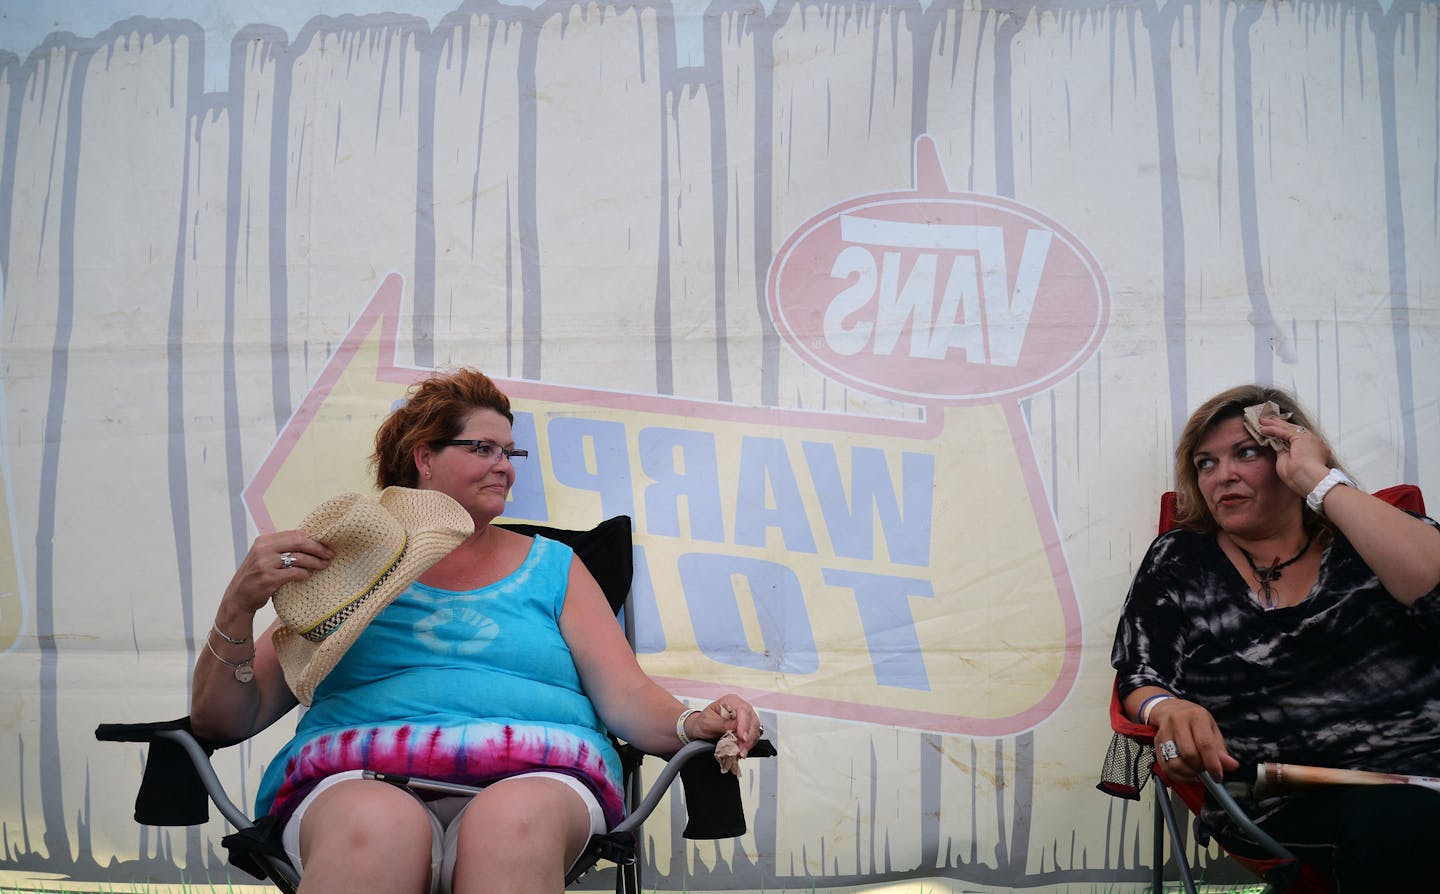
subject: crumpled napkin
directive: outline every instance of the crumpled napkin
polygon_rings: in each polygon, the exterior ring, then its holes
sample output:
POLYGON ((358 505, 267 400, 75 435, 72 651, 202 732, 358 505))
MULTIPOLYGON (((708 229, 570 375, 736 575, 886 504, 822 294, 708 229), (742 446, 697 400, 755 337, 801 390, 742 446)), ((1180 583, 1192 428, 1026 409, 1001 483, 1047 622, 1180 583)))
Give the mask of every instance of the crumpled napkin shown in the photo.
MULTIPOLYGON (((738 738, 733 731, 728 731, 717 741, 714 754, 722 772, 732 773, 738 778, 740 774, 739 762, 741 758, 739 753, 738 738)), ((719 707, 720 713, 723 719, 728 720, 732 719, 737 715, 729 705, 721 703, 719 707)))
POLYGON ((722 772, 731 773, 738 778, 741 774, 740 769, 740 759, 738 740, 734 732, 726 732, 716 744, 714 755, 722 772))
POLYGON ((1261 418, 1277 417, 1283 420, 1289 420, 1292 414, 1288 412, 1282 412, 1277 404, 1273 401, 1267 401, 1261 404, 1246 407, 1243 412, 1243 425, 1253 438, 1262 445, 1270 447, 1278 452, 1283 452, 1289 449, 1288 443, 1275 437, 1263 436, 1258 429, 1261 418))

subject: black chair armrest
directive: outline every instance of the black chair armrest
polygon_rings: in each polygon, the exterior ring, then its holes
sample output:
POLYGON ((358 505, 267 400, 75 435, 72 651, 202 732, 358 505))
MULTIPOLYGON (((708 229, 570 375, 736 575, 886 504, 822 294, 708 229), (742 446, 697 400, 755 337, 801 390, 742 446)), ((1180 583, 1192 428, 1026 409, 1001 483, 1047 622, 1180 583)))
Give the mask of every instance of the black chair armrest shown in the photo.
POLYGON ((136 797, 134 817, 138 823, 160 826, 183 826, 203 824, 209 820, 209 797, 203 771, 213 774, 208 758, 216 749, 232 743, 217 743, 199 739, 191 731, 189 717, 170 721, 126 724, 100 724, 95 731, 96 740, 106 741, 148 743, 148 752, 141 783, 136 797))
POLYGON ((209 758, 217 750, 240 741, 213 741, 194 736, 188 717, 171 721, 124 724, 100 724, 94 733, 98 741, 147 743, 148 752, 134 813, 136 821, 144 825, 183 826, 203 824, 209 820, 208 805, 213 802, 236 831, 221 839, 232 864, 258 878, 268 878, 288 894, 295 891, 299 881, 279 845, 277 832, 268 816, 256 823, 228 797, 209 758))
MULTIPOLYGON (((666 759, 666 765, 643 798, 613 832, 630 832, 638 828, 651 814, 678 775, 684 789, 687 808, 687 821, 682 837, 694 840, 734 838, 745 834, 747 829, 737 776, 721 771, 717 760, 696 760, 702 756, 713 757, 715 742, 697 741, 688 744, 666 759)), ((749 757, 760 758, 774 757, 777 753, 772 742, 761 738, 750 751, 749 757)))

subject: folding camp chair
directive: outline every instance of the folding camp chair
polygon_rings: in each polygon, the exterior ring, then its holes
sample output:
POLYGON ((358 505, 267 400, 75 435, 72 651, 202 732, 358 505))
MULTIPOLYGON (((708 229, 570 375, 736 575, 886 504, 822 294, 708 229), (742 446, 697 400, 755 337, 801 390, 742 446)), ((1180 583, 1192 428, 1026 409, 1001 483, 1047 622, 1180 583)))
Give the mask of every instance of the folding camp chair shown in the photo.
POLYGON ((1154 728, 1131 721, 1124 713, 1117 687, 1112 687, 1110 719, 1114 734, 1098 788, 1108 794, 1137 801, 1148 777, 1154 779, 1156 810, 1154 822, 1152 888, 1158 894, 1164 890, 1163 875, 1167 832, 1184 892, 1197 894, 1193 870, 1188 860, 1171 797, 1175 793, 1194 816, 1192 829, 1195 840, 1206 847, 1213 836, 1199 817, 1207 792, 1271 857, 1267 859, 1252 859, 1229 853, 1230 857, 1269 885, 1266 894, 1330 894, 1334 889, 1310 868, 1300 864, 1293 854, 1253 824, 1226 789, 1205 772, 1199 783, 1168 779, 1154 757, 1154 728))
MULTIPOLYGON (((270 817, 253 820, 228 797, 209 758, 214 751, 237 743, 229 741, 212 742, 193 735, 188 717, 164 723, 100 724, 95 733, 99 740, 146 743, 149 749, 135 808, 135 820, 146 825, 197 825, 209 820, 208 804, 212 802, 236 831, 222 839, 231 864, 260 879, 268 879, 287 894, 294 894, 300 878, 280 846, 270 817)), ((605 859, 619 866, 615 890, 636 894, 642 892, 637 849, 642 822, 654 811, 678 775, 684 788, 688 815, 683 837, 690 839, 718 839, 742 836, 746 828, 737 777, 721 772, 713 756, 715 742, 695 741, 666 758, 665 766, 642 798, 638 770, 646 754, 628 744, 616 742, 621 758, 628 816, 611 831, 593 836, 565 879, 568 887, 605 859)), ((507 524, 502 526, 530 536, 539 534, 569 544, 594 576, 623 624, 632 648, 635 641, 633 612, 624 611, 634 570, 630 517, 616 516, 589 530, 575 531, 536 525, 507 524)), ((774 757, 774 744, 762 738, 748 754, 752 757, 774 757)), ((385 780, 421 788, 430 782, 391 776, 385 780)))
MULTIPOLYGON (((1123 710, 1116 679, 1110 705, 1110 722, 1114 733, 1097 788, 1113 796, 1139 801, 1146 779, 1154 778, 1156 805, 1152 881, 1154 892, 1163 892, 1164 839, 1168 831, 1174 858, 1186 894, 1196 894, 1193 871, 1186 857, 1170 795, 1173 790, 1194 816, 1193 831, 1197 841, 1207 846, 1213 835, 1199 817, 1207 793, 1270 857, 1256 859, 1230 853, 1231 858, 1268 884, 1267 894, 1333 894, 1333 885, 1310 867, 1300 863, 1294 855, 1255 825, 1221 784, 1203 772, 1199 783, 1185 783, 1168 779, 1154 757, 1154 727, 1130 721, 1123 710)), ((1375 496, 1405 510, 1425 515, 1425 504, 1418 486, 1398 485, 1375 492, 1375 496)), ((1176 493, 1167 491, 1161 498, 1158 533, 1163 534, 1175 527, 1176 493)))

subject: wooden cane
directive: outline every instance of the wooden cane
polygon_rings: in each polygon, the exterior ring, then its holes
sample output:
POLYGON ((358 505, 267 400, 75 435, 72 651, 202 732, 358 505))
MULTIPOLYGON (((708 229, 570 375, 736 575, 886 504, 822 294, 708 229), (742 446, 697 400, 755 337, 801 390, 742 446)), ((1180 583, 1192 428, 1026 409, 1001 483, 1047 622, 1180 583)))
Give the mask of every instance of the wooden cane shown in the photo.
POLYGON ((1322 785, 1371 785, 1402 784, 1417 785, 1440 792, 1440 777, 1435 777, 1320 767, 1281 763, 1261 763, 1257 766, 1255 791, 1257 796, 1290 792, 1322 785))

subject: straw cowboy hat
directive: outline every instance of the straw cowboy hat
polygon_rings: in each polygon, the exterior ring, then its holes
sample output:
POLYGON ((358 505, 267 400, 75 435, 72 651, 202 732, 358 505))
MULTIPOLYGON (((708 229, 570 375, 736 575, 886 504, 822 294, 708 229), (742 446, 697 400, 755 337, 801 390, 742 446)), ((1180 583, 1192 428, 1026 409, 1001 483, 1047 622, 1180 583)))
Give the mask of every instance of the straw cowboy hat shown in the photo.
POLYGON ((271 637, 287 683, 302 704, 310 705, 316 686, 331 671, 369 623, 425 570, 444 557, 474 532, 473 520, 458 502, 441 492, 389 486, 377 496, 345 493, 325 501, 307 515, 299 526, 336 553, 329 566, 306 579, 282 586, 272 600, 284 627, 277 628, 271 637))

